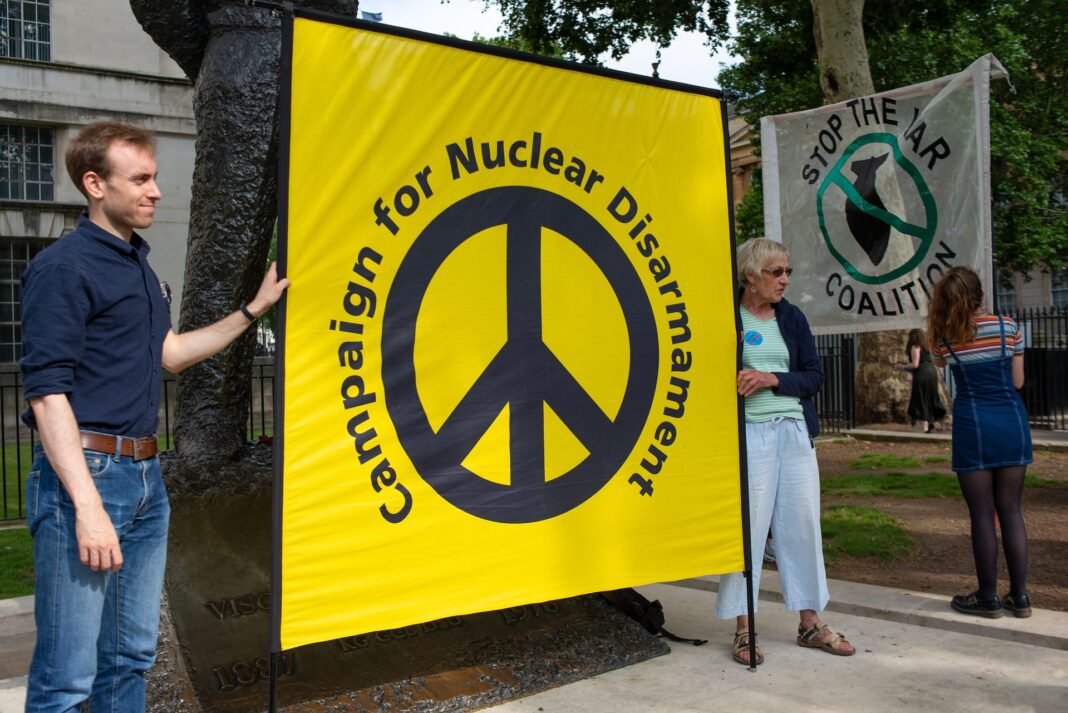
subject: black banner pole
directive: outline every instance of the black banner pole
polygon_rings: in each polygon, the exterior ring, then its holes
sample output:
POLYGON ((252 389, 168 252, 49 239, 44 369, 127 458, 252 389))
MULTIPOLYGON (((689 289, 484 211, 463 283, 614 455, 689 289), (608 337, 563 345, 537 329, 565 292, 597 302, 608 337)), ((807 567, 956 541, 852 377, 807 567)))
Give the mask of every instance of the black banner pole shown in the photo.
MULTIPOLYGON (((736 402, 739 439, 739 474, 743 544, 744 576, 746 584, 748 623, 750 672, 756 672, 756 633, 754 609, 754 596, 752 576, 752 557, 750 531, 751 527, 749 508, 747 460, 747 449, 745 431, 744 397, 739 395, 736 402)), ((729 120, 727 109, 732 97, 724 96, 721 101, 721 118, 724 137, 724 152, 726 168, 726 183, 728 202, 729 233, 731 242, 731 262, 735 298, 733 306, 735 318, 736 338, 736 373, 742 369, 742 329, 740 311, 740 301, 738 272, 735 245, 737 241, 734 226, 733 185, 730 158, 730 139, 729 120)))
POLYGON ((269 656, 269 684, 268 707, 268 713, 276 713, 277 707, 277 678, 278 668, 277 664, 279 654, 272 651, 269 656))
POLYGON ((751 568, 747 568, 745 574, 747 597, 748 619, 748 642, 749 658, 750 664, 748 668, 749 672, 756 672, 757 668, 756 647, 756 629, 754 609, 754 596, 752 574, 751 568))
MULTIPOLYGON (((284 292, 277 308, 276 377, 274 391, 273 489, 272 498, 272 546, 269 631, 268 713, 277 713, 277 687, 279 654, 282 650, 281 637, 281 594, 282 522, 283 500, 285 345, 286 341, 286 311, 287 299, 284 292)), ((278 210, 277 217, 278 262, 277 273, 279 278, 287 276, 288 228, 288 196, 290 145, 289 134, 290 124, 293 34, 294 13, 292 2, 283 3, 280 9, 277 4, 248 0, 250 5, 270 6, 273 11, 282 10, 279 92, 280 123, 278 155, 278 210)))

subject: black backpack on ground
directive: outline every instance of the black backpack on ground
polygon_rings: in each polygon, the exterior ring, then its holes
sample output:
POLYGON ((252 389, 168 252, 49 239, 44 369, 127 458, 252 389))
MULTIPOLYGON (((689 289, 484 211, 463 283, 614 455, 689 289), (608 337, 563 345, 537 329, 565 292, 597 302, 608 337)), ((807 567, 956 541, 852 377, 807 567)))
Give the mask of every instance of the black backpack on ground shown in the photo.
POLYGON ((662 606, 658 600, 650 601, 632 587, 618 590, 601 592, 601 596, 612 605, 637 622, 650 633, 662 636, 672 641, 683 643, 690 643, 697 647, 708 642, 705 640, 679 637, 664 629, 665 617, 662 606))

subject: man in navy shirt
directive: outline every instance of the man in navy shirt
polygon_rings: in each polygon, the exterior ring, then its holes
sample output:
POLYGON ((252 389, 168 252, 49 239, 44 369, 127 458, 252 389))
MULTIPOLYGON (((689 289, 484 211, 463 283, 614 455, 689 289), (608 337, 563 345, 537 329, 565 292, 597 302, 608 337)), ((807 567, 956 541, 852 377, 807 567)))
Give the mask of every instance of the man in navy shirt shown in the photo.
POLYGON ((71 143, 66 154, 68 174, 88 200, 88 211, 75 230, 39 254, 23 275, 23 378, 29 408, 23 418, 40 435, 27 485, 27 518, 34 541, 37 640, 29 674, 26 711, 75 711, 88 698, 93 711, 144 711, 144 675, 154 661, 166 548, 169 506, 159 467, 156 436, 162 368, 175 373, 224 349, 277 301, 288 284, 271 265, 254 299, 214 324, 180 335, 171 330, 167 291, 147 263, 148 245, 135 231, 151 226, 161 193, 156 183, 155 141, 151 133, 123 124, 104 122, 87 126, 71 143))

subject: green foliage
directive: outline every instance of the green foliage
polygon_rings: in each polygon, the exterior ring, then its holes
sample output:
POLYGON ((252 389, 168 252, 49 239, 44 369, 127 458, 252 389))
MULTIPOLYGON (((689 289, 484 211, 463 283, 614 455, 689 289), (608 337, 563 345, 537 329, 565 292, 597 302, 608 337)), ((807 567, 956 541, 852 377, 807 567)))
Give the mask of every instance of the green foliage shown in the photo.
POLYGON ((738 96, 737 109, 750 117, 755 137, 759 129, 759 117, 795 111, 824 104, 819 81, 819 69, 812 29, 813 20, 810 0, 736 0, 737 33, 727 46, 732 53, 743 58, 741 62, 721 71, 717 79, 723 89, 738 96))
POLYGON ((924 463, 931 464, 938 463, 951 462, 951 456, 947 455, 935 455, 933 456, 928 456, 924 458, 924 463))
POLYGON ((532 53, 542 54, 542 55, 561 59, 565 58, 565 54, 559 44, 551 43, 540 50, 536 49, 529 40, 518 36, 508 37, 502 36, 486 37, 476 32, 472 36, 471 41, 498 47, 532 53))
POLYGON ((857 557, 872 557, 884 560, 892 560, 907 554, 915 545, 915 540, 906 533, 899 520, 872 507, 839 505, 825 508, 821 516, 824 556, 826 562, 832 564, 838 561, 842 555, 857 557))
POLYGON ((32 540, 26 527, 16 527, 8 529, 0 530, 0 599, 25 596, 33 593, 34 581, 32 540))
POLYGON ((736 242, 740 244, 750 239, 765 236, 764 225, 764 213, 762 181, 762 172, 759 166, 754 169, 749 191, 745 194, 735 210, 736 242))
POLYGON ((868 469, 872 470, 880 468, 911 468, 919 465, 918 461, 914 458, 908 457, 901 457, 887 454, 875 453, 871 453, 862 455, 852 461, 850 467, 858 469, 868 469))
POLYGON ((661 46, 668 46, 678 31, 695 31, 709 36, 709 45, 718 46, 728 35, 728 0, 614 0, 610 1, 584 0, 485 0, 486 6, 495 5, 500 9, 503 19, 502 29, 507 37, 521 43, 525 50, 547 55, 559 49, 566 58, 597 65, 600 54, 608 53, 615 59, 621 58, 636 41, 649 40, 661 46))
MULTIPOLYGON (((1060 0, 928 0, 922 3, 865 3, 864 27, 874 85, 879 92, 960 71, 985 53, 994 53, 1009 72, 1015 94, 1005 80, 991 83, 991 175, 995 252, 1001 268, 1014 272, 1025 272, 1036 266, 1064 267, 1068 258, 1068 168, 1063 154, 1068 146, 1068 46, 1058 28, 1068 27, 1068 4, 1060 0)), ((825 103, 820 88, 810 0, 737 0, 738 33, 727 47, 745 60, 720 72, 719 85, 740 97, 737 105, 758 131, 758 117, 807 109, 825 103)))

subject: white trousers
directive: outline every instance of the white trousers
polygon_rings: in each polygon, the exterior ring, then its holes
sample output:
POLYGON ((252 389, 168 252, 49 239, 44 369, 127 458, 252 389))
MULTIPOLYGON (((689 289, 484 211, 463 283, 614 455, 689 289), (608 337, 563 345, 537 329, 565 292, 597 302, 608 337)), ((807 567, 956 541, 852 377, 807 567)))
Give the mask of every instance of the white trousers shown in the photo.
MULTIPOLYGON (((753 570, 754 612, 757 607, 763 557, 769 525, 775 541, 775 555, 786 608, 791 611, 806 609, 822 611, 829 600, 823 556, 821 531, 819 474, 815 451, 803 420, 778 418, 772 421, 746 424, 748 483, 753 570)), ((747 614, 745 580, 742 573, 731 573, 720 577, 715 613, 718 618, 725 619, 747 614)))

